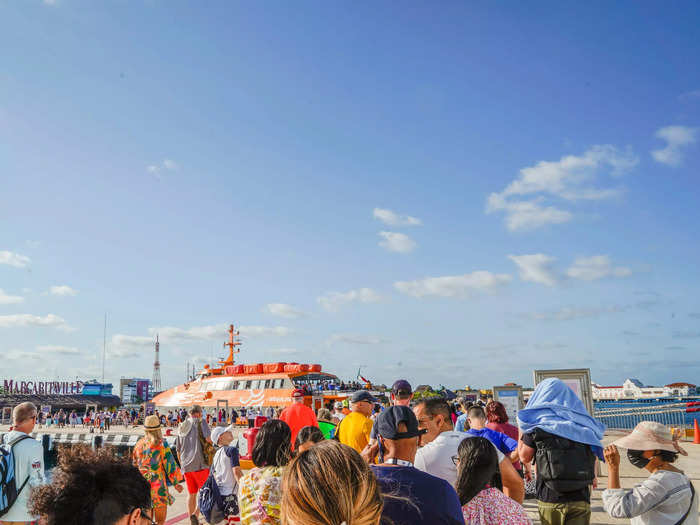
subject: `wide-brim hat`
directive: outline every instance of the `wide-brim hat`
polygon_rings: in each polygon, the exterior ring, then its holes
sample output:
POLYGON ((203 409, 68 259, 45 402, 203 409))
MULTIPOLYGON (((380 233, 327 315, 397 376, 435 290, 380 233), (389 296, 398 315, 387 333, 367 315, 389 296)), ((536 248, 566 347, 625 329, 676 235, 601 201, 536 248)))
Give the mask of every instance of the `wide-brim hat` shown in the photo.
POLYGON ((144 430, 156 430, 161 428, 160 418, 155 415, 150 415, 145 418, 144 423, 144 430))
POLYGON ((667 427, 659 423, 650 421, 641 421, 634 429, 631 433, 626 436, 615 441, 613 445, 626 449, 646 451, 647 450, 663 450, 676 453, 687 454, 678 444, 667 427))

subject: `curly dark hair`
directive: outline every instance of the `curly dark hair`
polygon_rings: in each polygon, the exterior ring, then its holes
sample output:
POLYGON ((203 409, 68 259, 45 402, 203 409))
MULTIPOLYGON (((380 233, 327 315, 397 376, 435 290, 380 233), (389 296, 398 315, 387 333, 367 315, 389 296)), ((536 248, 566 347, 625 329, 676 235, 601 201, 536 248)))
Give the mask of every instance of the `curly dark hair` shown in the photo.
POLYGON ((496 449, 491 442, 482 437, 472 437, 463 439, 458 447, 459 462, 457 480, 455 487, 461 504, 465 505, 483 489, 492 479, 498 468, 498 458, 496 449))
POLYGON ((258 467, 271 466, 286 466, 291 457, 291 430, 287 423, 278 419, 273 419, 264 423, 257 434, 251 456, 254 464, 258 467))
POLYGON ((58 464, 54 471, 51 483, 37 488, 30 493, 29 509, 32 514, 43 517, 48 525, 112 525, 135 509, 152 509, 150 486, 136 467, 129 463, 128 458, 119 458, 108 448, 101 448, 96 451, 87 445, 77 444, 72 446, 63 446, 58 448, 58 464))

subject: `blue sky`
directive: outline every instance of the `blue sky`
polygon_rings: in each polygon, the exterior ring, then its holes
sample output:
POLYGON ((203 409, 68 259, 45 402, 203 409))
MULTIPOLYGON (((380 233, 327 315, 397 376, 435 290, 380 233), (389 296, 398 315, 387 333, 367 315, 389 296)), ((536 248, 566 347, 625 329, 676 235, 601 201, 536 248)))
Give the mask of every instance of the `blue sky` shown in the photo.
POLYGON ((242 324, 244 361, 311 361, 349 379, 363 366, 363 375, 384 383, 403 376, 416 383, 490 386, 512 380, 530 386, 534 368, 590 367, 595 382, 618 385, 630 375, 650 384, 700 380, 700 282, 697 203, 700 154, 700 43, 696 29, 700 6, 693 2, 542 3, 537 5, 451 2, 259 3, 208 2, 206 9, 187 1, 105 2, 30 0, 0 3, 0 344, 2 377, 100 377, 103 316, 109 314, 106 377, 151 376, 153 334, 160 333, 164 384, 182 382, 187 360, 203 363, 220 354, 228 323, 242 324))

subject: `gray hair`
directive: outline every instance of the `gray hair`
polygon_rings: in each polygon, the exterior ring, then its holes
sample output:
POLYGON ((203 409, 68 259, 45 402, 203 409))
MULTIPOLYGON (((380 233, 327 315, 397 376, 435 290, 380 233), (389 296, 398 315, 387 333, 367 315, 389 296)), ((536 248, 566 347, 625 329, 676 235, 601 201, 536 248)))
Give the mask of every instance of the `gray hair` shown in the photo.
POLYGON ((13 412, 13 424, 16 425, 20 424, 33 417, 37 414, 38 411, 36 406, 30 402, 24 402, 14 407, 13 412))
POLYGON ((203 412, 202 406, 198 405, 194 405, 190 408, 189 413, 190 415, 197 414, 197 413, 202 414, 203 412))

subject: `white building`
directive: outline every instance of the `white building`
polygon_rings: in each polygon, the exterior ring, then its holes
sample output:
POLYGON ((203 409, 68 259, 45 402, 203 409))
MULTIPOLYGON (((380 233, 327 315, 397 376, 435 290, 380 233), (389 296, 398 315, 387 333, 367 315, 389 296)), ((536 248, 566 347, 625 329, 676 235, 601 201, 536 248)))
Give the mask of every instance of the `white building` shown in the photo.
POLYGON ((651 399, 665 397, 683 397, 696 394, 696 386, 688 383, 674 383, 661 387, 645 386, 637 379, 629 378, 625 380, 622 386, 602 386, 595 383, 592 384, 592 393, 594 400, 642 399, 651 399))

